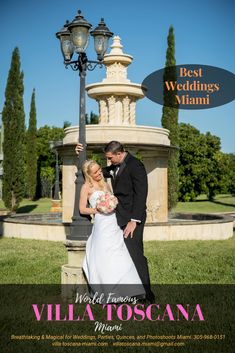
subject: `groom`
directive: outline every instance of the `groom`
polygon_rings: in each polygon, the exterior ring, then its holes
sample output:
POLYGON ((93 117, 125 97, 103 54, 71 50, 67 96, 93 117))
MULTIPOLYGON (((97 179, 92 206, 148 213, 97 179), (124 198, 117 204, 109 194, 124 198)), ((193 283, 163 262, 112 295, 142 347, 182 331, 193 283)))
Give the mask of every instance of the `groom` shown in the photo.
MULTIPOLYGON (((123 231, 125 243, 131 256, 146 292, 146 301, 154 302, 154 295, 151 290, 147 260, 144 255, 143 242, 143 233, 146 216, 146 201, 148 189, 146 169, 143 164, 136 158, 124 150, 123 145, 117 141, 111 141, 105 146, 104 151, 106 157, 111 163, 110 165, 102 169, 103 174, 105 178, 111 178, 112 185, 114 194, 119 201, 116 210, 117 223, 123 231)), ((75 150, 77 154, 82 150, 82 145, 78 144, 75 150)))

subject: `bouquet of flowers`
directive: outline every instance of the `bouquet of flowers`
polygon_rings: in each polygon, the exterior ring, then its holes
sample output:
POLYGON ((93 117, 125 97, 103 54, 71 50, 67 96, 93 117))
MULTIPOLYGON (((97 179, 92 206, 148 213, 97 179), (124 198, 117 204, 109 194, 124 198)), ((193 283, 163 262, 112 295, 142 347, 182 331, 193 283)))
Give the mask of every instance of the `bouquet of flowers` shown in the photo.
POLYGON ((97 198, 96 205, 97 210, 101 212, 101 213, 108 214, 114 211, 118 203, 118 201, 116 197, 111 193, 110 192, 106 192, 102 194, 97 198))

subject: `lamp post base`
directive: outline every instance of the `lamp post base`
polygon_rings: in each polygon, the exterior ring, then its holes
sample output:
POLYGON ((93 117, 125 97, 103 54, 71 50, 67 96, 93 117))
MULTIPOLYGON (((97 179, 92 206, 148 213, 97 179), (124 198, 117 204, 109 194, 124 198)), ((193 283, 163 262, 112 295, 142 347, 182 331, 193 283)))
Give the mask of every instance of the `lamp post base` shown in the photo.
POLYGON ((76 241, 66 240, 65 245, 67 249, 68 253, 68 264, 61 266, 61 270, 62 298, 65 300, 69 300, 74 299, 75 292, 79 292, 80 295, 83 292, 87 292, 88 290, 86 285, 87 283, 83 274, 82 265, 85 254, 86 241, 76 241))

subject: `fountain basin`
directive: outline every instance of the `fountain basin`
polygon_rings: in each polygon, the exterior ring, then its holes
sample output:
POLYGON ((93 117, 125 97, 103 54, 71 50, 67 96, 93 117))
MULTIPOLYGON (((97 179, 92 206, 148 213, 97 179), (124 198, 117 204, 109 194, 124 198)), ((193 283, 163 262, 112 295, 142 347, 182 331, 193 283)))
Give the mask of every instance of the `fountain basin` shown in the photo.
MULTIPOLYGON (((227 239, 233 236, 233 219, 230 215, 207 214, 178 213, 173 215, 168 222, 164 222, 146 223, 144 233, 144 241, 153 241, 196 240, 222 240, 227 239)), ((65 241, 70 232, 70 223, 62 223, 62 213, 48 214, 18 214, 2 218, 2 236, 12 238, 33 239, 55 241, 65 241)))
MULTIPOLYGON (((170 146, 170 142, 168 137, 169 133, 167 129, 156 127, 152 127, 139 125, 129 126, 123 126, 119 125, 111 126, 109 124, 105 125, 100 125, 97 124, 93 125, 86 125, 86 140, 88 146, 92 144, 98 144, 104 147, 107 142, 118 139, 120 141, 125 145, 134 144, 138 147, 139 144, 153 145, 155 146, 159 145, 170 146)), ((63 140, 63 145, 73 144, 76 145, 79 132, 79 128, 76 126, 65 128, 65 136, 63 140)), ((75 145, 73 149, 73 155, 74 151, 75 145)), ((101 153, 103 149, 102 147, 101 153)))
POLYGON ((17 214, 2 218, 1 223, 2 221, 2 230, 1 235, 4 237, 14 238, 31 239, 41 240, 58 241, 64 241, 66 238, 66 234, 69 234, 70 229, 69 224, 62 223, 62 213, 53 212, 53 213, 27 214, 17 214))
POLYGON ((144 239, 148 241, 155 240, 163 241, 186 240, 222 240, 227 239, 233 236, 233 217, 227 215, 192 213, 177 213, 172 215, 168 222, 162 222, 147 224, 145 228, 144 239))

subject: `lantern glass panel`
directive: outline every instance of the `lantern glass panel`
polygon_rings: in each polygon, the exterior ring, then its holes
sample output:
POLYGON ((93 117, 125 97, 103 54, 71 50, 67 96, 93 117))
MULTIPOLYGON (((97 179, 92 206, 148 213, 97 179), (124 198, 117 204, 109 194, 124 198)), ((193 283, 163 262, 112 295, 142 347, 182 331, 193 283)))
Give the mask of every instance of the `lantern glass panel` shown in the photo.
POLYGON ((70 39, 70 35, 68 34, 69 35, 64 35, 60 37, 61 45, 61 50, 65 61, 70 61, 72 57, 73 53, 73 44, 72 44, 70 39))
POLYGON ((74 49, 76 53, 81 53, 85 51, 87 47, 89 40, 89 29, 86 27, 76 26, 78 27, 73 27, 71 30, 71 39, 74 46, 74 49))
POLYGON ((95 50, 98 55, 102 55, 106 52, 108 43, 108 37, 106 37, 102 35, 96 35, 94 39, 94 42, 95 50))

